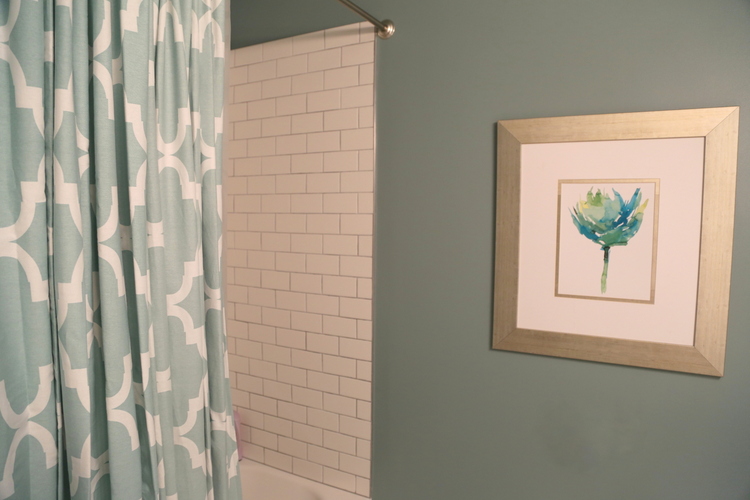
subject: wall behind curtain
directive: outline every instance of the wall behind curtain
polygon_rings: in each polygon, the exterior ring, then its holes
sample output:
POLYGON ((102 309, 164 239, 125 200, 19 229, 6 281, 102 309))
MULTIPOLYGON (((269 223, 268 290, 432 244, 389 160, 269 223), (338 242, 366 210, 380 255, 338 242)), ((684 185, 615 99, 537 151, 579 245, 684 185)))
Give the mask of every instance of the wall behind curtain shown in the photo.
MULTIPOLYGON (((375 277, 373 496, 374 500, 537 499, 747 499, 750 495, 750 307, 750 172, 750 3, 745 0, 634 0, 629 2, 580 0, 436 1, 363 0, 359 3, 373 14, 395 20, 397 35, 377 46, 377 165, 375 277), (495 121, 502 119, 720 106, 741 105, 739 171, 726 377, 720 379, 490 350, 494 229, 495 121)), ((252 31, 256 19, 234 17, 232 21, 252 31)), ((295 16, 300 33, 307 31, 308 18, 295 16)), ((257 0, 258 8, 273 10, 273 0, 257 0)))

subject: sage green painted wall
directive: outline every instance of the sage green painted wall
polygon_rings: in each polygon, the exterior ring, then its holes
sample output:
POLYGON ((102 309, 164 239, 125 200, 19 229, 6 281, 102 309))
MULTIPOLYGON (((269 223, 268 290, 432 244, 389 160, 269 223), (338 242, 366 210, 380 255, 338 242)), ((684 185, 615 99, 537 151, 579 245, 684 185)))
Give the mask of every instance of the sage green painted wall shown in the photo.
MULTIPOLYGON (((360 0, 360 4, 377 16, 394 19, 398 32, 377 48, 377 184, 373 491, 375 500, 737 500, 750 498, 750 171, 750 129, 744 125, 750 117, 750 2, 743 0, 480 0, 472 1, 360 0), (502 119, 720 106, 741 105, 741 125, 738 191, 726 376, 722 379, 496 351, 490 350, 494 229, 495 121, 502 119)), ((283 36, 315 30, 309 18, 296 18, 296 32, 283 31, 283 36)), ((264 21, 234 17, 234 23, 252 27, 264 21)), ((276 0, 257 0, 270 13, 276 0)))

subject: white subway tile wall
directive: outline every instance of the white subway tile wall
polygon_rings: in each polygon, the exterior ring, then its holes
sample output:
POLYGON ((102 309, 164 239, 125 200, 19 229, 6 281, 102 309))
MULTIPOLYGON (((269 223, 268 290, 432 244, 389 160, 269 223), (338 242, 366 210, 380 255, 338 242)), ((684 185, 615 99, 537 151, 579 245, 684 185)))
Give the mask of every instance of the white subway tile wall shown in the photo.
POLYGON ((373 92, 374 28, 367 22, 232 50, 227 111, 229 121, 225 232, 229 360, 234 402, 240 413, 245 454, 252 460, 367 497, 370 493, 372 315, 372 257, 374 166, 374 127, 373 92))

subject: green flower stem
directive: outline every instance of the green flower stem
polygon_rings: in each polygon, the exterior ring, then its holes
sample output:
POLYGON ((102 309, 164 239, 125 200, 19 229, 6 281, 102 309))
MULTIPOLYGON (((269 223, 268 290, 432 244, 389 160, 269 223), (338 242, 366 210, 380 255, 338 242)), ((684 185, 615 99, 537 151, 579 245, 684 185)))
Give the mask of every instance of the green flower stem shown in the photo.
POLYGON ((601 279, 601 293, 605 293, 607 289, 607 278, 609 259, 609 255, 610 247, 608 246, 601 247, 604 251, 604 265, 602 274, 601 279))

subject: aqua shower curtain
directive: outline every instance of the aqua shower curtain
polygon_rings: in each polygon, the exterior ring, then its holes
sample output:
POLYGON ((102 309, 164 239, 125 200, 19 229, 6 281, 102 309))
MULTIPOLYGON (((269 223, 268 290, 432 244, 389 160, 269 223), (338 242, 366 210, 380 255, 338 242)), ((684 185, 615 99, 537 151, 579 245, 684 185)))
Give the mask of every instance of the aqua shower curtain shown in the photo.
POLYGON ((224 58, 224 6, 221 0, 0 0, 0 499, 239 499, 236 444, 230 403, 221 289, 221 153, 224 58))

